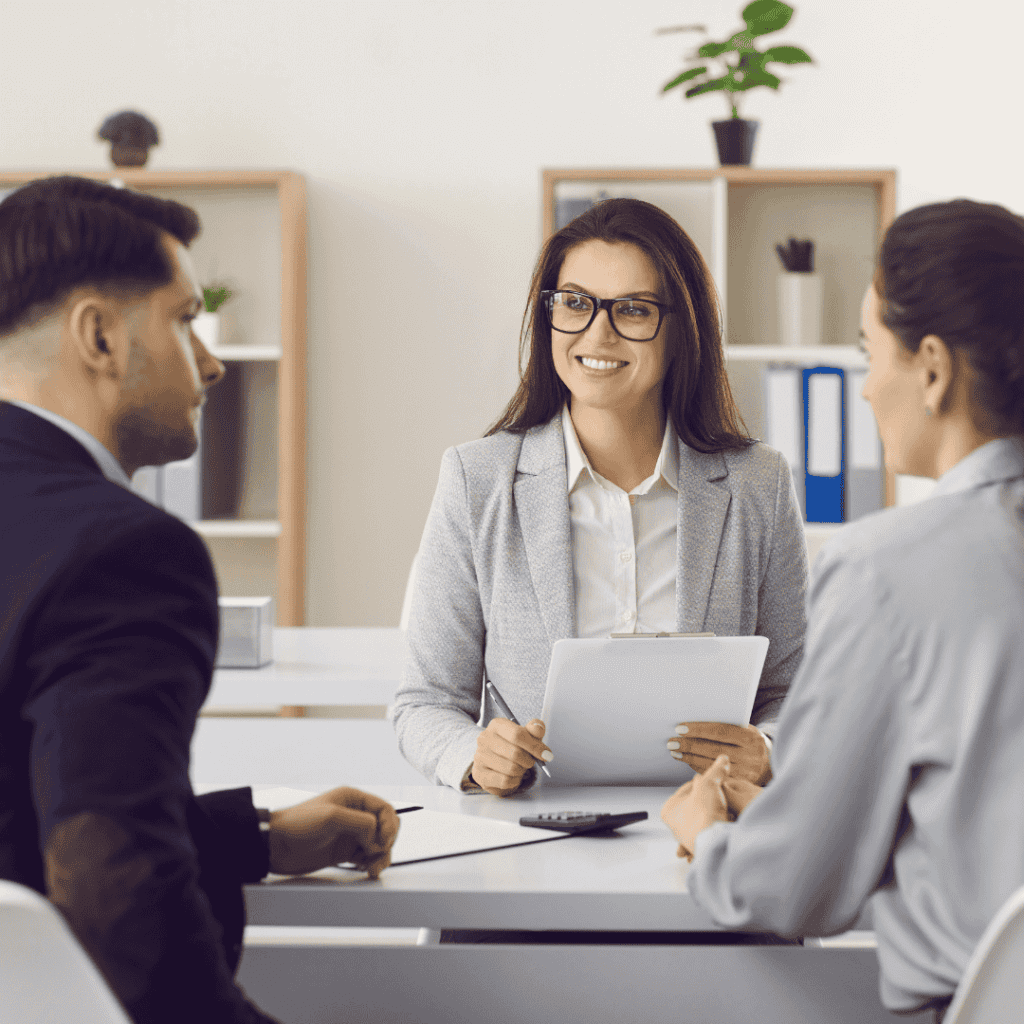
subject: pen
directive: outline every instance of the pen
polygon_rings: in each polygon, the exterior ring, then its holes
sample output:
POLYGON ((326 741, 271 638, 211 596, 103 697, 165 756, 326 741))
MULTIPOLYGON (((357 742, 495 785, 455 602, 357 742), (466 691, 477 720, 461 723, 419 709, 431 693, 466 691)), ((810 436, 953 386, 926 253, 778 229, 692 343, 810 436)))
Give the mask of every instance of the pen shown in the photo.
POLYGON ((421 806, 410 806, 396 809, 395 814, 402 814, 407 812, 419 810, 424 808, 421 806))
MULTIPOLYGON (((510 721, 516 725, 520 724, 509 708, 493 683, 485 676, 484 682, 486 688, 491 695, 500 712, 510 721)), ((535 759, 541 770, 551 779, 551 775, 546 766, 540 760, 535 759)))

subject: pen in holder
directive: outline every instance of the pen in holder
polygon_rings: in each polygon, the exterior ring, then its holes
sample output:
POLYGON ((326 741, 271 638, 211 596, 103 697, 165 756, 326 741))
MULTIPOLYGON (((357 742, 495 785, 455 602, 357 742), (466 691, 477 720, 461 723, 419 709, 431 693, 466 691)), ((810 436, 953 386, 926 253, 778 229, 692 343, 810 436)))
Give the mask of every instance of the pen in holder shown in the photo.
POLYGON ((822 282, 820 276, 813 271, 813 241, 790 238, 787 246, 776 245, 776 249, 785 270, 778 278, 778 344, 785 346, 814 346, 822 344, 822 282))

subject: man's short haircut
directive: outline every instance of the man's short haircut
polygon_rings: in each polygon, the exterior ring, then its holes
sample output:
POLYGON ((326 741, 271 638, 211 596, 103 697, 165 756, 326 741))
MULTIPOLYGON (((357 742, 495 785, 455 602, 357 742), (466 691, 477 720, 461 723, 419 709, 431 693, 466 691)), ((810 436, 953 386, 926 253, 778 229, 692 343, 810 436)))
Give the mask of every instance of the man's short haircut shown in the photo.
POLYGON ((187 247, 201 231, 197 212, 183 204, 76 176, 57 176, 36 180, 12 192, 0 204, 0 348, 5 337, 56 312, 74 289, 89 285, 122 301, 140 298, 173 280, 173 267, 161 242, 162 231, 170 234, 187 247))

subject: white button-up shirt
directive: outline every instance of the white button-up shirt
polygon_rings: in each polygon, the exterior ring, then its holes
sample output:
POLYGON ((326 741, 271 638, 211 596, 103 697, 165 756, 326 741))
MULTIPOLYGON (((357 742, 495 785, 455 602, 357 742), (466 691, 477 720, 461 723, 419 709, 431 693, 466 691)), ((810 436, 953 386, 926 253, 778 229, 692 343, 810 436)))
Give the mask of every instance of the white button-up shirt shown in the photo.
POLYGON ((593 470, 579 442, 567 405, 563 407, 562 422, 565 445, 572 544, 577 638, 605 638, 611 633, 676 631, 677 524, 678 510, 678 444, 671 420, 667 419, 661 450, 653 474, 628 493, 593 470))

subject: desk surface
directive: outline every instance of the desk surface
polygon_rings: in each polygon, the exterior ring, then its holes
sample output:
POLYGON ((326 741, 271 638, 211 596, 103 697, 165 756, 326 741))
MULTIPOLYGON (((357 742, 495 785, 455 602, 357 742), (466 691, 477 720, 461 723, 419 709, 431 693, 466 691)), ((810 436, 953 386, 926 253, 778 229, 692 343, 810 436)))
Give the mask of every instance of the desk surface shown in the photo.
POLYGON ((404 634, 397 628, 297 628, 275 628, 273 636, 274 662, 260 669, 216 669, 207 702, 208 706, 233 706, 285 704, 302 705, 386 705, 391 703, 400 680, 405 654, 404 634))
POLYGON ((709 931, 718 929, 684 889, 688 863, 676 857, 676 843, 660 819, 660 807, 673 788, 562 788, 538 786, 523 795, 504 799, 483 795, 466 795, 441 787, 381 786, 372 790, 396 805, 418 804, 434 810, 480 815, 516 822, 521 815, 543 810, 648 811, 649 820, 625 827, 612 837, 589 836, 389 868, 375 883, 351 871, 329 869, 298 879, 272 879, 246 889, 249 924, 568 930, 709 931))

